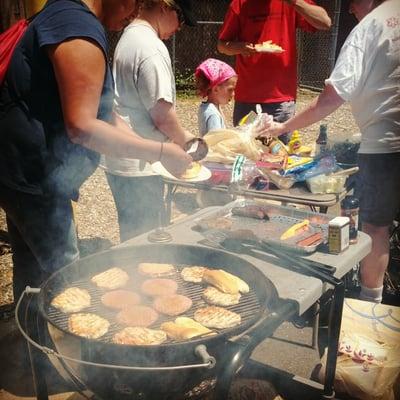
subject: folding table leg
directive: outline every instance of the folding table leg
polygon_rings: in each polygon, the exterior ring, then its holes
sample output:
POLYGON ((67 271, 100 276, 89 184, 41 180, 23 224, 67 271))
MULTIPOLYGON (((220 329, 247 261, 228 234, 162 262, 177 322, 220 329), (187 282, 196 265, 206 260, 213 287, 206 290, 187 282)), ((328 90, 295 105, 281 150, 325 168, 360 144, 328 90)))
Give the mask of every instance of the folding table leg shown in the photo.
POLYGON ((330 310, 328 330, 328 347, 327 360, 323 398, 326 399, 333 399, 335 395, 334 388, 334 383, 336 368, 338 348, 339 346, 339 337, 340 333, 344 299, 345 289, 343 282, 335 288, 331 305, 330 310))
POLYGON ((166 204, 165 211, 165 226, 168 226, 171 222, 171 217, 172 201, 174 192, 176 189, 176 185, 170 183, 166 183, 167 189, 167 191, 165 199, 166 204))

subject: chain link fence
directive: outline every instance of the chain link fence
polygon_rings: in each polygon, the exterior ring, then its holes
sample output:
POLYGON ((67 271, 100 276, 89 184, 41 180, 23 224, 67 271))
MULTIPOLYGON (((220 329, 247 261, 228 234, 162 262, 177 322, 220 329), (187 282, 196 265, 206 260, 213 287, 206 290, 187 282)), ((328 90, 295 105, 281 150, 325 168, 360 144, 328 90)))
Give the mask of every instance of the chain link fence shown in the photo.
MULTIPOLYGON (((178 89, 192 86, 192 78, 194 70, 198 64, 207 58, 212 57, 220 59, 232 65, 234 64, 234 57, 224 56, 217 51, 217 39, 224 17, 231 0, 202 0, 197 2, 198 27, 184 27, 178 32, 166 44, 170 52, 173 65, 175 71, 178 89)), ((329 75, 334 65, 336 53, 341 0, 321 0, 317 3, 325 8, 332 19, 332 28, 328 31, 320 31, 313 33, 309 33, 298 31, 297 37, 298 53, 298 81, 300 86, 316 89, 323 89, 324 81, 329 75)), ((120 34, 116 33, 110 33, 110 60, 120 34)))

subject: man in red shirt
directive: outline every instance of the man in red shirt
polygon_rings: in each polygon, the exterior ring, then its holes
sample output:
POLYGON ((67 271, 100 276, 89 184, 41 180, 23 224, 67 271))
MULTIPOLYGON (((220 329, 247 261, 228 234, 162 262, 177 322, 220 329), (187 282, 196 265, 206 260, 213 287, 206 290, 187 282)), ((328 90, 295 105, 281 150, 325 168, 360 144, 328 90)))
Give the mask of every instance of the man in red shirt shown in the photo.
MULTIPOLYGON (((219 35, 218 50, 222 53, 229 55, 236 55, 236 71, 238 75, 238 80, 235 92, 235 100, 233 120, 234 125, 238 124, 241 119, 260 103, 264 112, 273 115, 278 122, 283 122, 294 115, 297 83, 296 28, 306 31, 327 30, 331 25, 331 20, 325 10, 317 5, 311 0, 232 0, 219 35), (282 47, 284 51, 280 53, 257 52, 255 45, 269 40, 282 47)), ((284 134, 279 137, 286 143, 289 139, 288 134, 284 134)))

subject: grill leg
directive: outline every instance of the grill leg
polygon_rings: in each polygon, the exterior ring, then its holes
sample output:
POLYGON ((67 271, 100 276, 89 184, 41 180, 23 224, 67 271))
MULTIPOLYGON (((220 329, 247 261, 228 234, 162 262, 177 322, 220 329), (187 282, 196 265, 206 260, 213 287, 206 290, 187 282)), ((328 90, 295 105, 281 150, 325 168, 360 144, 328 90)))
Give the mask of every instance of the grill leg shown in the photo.
POLYGON ((334 387, 334 383, 336 368, 338 348, 339 346, 339 339, 344 300, 345 290, 343 282, 335 288, 334 295, 330 309, 328 336, 328 349, 326 371, 323 398, 326 399, 331 399, 335 397, 334 387))
POLYGON ((233 349, 229 351, 233 351, 230 362, 223 366, 223 369, 218 375, 216 386, 214 390, 214 400, 224 400, 228 398, 229 393, 232 381, 236 374, 240 369, 244 363, 250 356, 252 349, 247 345, 246 340, 248 338, 245 338, 242 344, 235 345, 231 344, 233 349))
MULTIPOLYGON (((47 383, 45 377, 45 373, 43 373, 43 366, 47 361, 47 357, 41 352, 33 347, 28 342, 28 347, 33 379, 37 400, 49 400, 48 394, 47 383)), ((39 333, 39 321, 37 317, 37 304, 34 298, 30 299, 26 309, 25 320, 27 331, 34 341, 40 342, 39 333)))

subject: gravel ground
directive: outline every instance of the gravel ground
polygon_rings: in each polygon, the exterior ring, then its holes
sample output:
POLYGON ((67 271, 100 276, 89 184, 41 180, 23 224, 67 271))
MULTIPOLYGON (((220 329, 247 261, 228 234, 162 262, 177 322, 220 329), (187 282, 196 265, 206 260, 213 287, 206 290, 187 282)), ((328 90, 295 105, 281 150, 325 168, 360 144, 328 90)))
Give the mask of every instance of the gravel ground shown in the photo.
MULTIPOLYGON (((80 243, 81 254, 86 255, 119 243, 118 225, 116 218, 116 212, 111 193, 102 170, 98 169, 83 185, 80 192, 80 199, 75 208, 76 218, 80 243)), ((0 209, 0 306, 5 306, 12 303, 12 260, 11 253, 6 241, 6 224, 4 211, 0 209)), ((345 139, 358 131, 348 105, 344 105, 324 121, 328 124, 328 134, 330 138, 345 139)), ((197 112, 199 101, 196 97, 182 97, 178 99, 177 112, 183 126, 191 132, 197 132, 197 112)), ((181 190, 176 197, 176 202, 173 206, 172 215, 173 220, 194 212, 197 207, 193 191, 187 190, 181 190)), ((301 131, 302 140, 306 144, 312 144, 317 136, 319 124, 315 124, 310 127, 301 131)), ((318 94, 305 90, 300 90, 297 103, 299 111, 318 94)), ((225 116, 227 121, 231 121, 232 107, 226 107, 225 116)))

